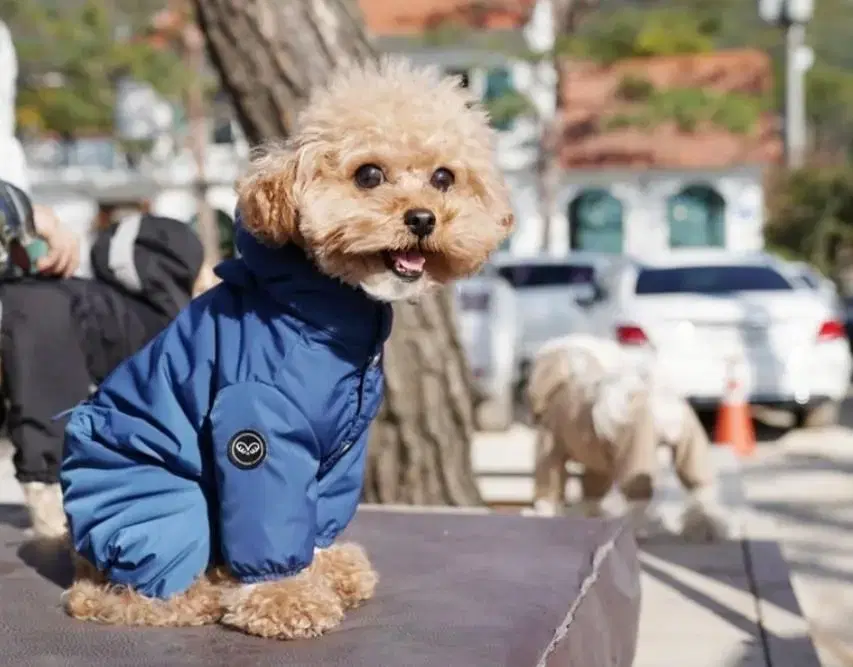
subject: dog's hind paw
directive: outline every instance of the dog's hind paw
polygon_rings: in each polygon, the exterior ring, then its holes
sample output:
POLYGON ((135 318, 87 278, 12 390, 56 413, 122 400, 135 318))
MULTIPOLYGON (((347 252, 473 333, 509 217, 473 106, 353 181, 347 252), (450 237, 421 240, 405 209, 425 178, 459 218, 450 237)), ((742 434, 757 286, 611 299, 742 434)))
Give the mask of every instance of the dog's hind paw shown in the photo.
POLYGON ((357 607, 363 602, 373 597, 379 578, 362 547, 354 543, 344 543, 317 550, 310 570, 323 578, 327 584, 339 597, 345 609, 357 607))
POLYGON ((681 533, 683 538, 688 541, 703 543, 722 541, 732 538, 733 533, 733 527, 730 519, 721 508, 708 506, 696 503, 688 505, 684 512, 683 516, 681 533))
POLYGON ((223 597, 225 612, 221 620, 222 624, 256 636, 286 640, 291 639, 317 637, 340 624, 344 616, 343 604, 338 596, 326 583, 324 579, 310 572, 306 571, 297 575, 280 580, 240 586, 226 592, 223 597))
POLYGON ((648 540, 671 535, 672 533, 656 505, 647 501, 634 501, 628 503, 628 516, 634 531, 635 537, 639 540, 648 540))

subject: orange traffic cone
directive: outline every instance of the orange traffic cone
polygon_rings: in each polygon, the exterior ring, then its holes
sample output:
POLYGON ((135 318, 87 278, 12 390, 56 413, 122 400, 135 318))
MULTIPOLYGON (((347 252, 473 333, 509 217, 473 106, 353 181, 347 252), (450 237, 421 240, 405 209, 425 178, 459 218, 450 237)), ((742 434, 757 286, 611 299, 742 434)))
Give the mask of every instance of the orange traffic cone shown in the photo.
POLYGON ((740 382, 737 375, 736 363, 729 363, 728 376, 725 395, 718 412, 714 436, 715 444, 730 445, 739 456, 748 456, 754 453, 756 445, 756 438, 750 410, 740 382))

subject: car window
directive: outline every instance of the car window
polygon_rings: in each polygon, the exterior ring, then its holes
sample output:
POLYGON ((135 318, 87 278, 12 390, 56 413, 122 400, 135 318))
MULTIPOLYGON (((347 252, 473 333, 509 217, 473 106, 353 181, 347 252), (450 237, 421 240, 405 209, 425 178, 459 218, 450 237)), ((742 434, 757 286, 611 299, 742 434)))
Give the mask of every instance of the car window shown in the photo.
POLYGON ((723 294, 745 291, 780 291, 793 289, 791 283, 782 275, 771 267, 748 265, 714 265, 665 268, 648 268, 640 270, 634 291, 639 295, 666 294, 678 293, 723 294))
POLYGON ((815 275, 808 271, 801 271, 798 275, 803 282, 809 287, 813 289, 817 289, 820 287, 820 283, 818 279, 815 275))
POLYGON ((514 288, 527 288, 543 286, 556 286, 560 285, 573 286, 589 285, 593 282, 595 271, 591 265, 558 263, 550 264, 531 263, 500 266, 498 270, 501 276, 508 280, 514 288))

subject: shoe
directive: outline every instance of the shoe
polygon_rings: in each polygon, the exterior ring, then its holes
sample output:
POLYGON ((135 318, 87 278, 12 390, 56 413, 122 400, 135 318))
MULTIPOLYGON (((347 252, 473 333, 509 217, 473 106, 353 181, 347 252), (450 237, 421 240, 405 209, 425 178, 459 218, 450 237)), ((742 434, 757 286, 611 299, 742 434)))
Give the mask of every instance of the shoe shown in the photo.
POLYGON ((58 483, 47 484, 40 482, 29 482, 22 485, 33 531, 37 537, 51 539, 64 537, 67 533, 67 521, 63 506, 61 488, 58 483))

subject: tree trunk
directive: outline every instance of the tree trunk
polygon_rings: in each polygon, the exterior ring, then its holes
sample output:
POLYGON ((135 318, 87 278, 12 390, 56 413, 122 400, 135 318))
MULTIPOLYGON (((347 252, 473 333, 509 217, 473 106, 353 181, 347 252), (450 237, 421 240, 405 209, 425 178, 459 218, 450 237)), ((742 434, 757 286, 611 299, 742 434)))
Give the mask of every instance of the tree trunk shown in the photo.
POLYGON ((196 176, 194 187, 196 201, 198 228, 204 251, 204 262, 207 268, 215 266, 221 258, 218 226, 212 208, 207 200, 208 185, 206 173, 206 157, 208 142, 208 129, 202 80, 204 64, 204 42, 197 25, 189 22, 182 31, 183 44, 188 70, 194 75, 186 91, 187 111, 190 148, 196 168, 196 176))
MULTIPOLYGON (((472 505, 481 503, 470 465, 470 443, 473 432, 473 402, 469 372, 456 332, 450 291, 429 296, 416 304, 395 305, 395 327, 385 351, 386 399, 372 432, 364 495, 370 502, 472 505)), ((238 119, 251 144, 286 137, 291 132, 296 115, 314 86, 324 82, 333 68, 343 62, 375 57, 355 0, 193 0, 213 63, 232 98, 238 119)))
POLYGON ((480 503, 479 493, 471 471, 470 443, 474 430, 474 414, 469 371, 455 328, 452 294, 447 289, 416 304, 402 304, 395 308, 394 331, 385 351, 386 397, 372 431, 364 495, 368 502, 386 503, 471 505, 480 503))

